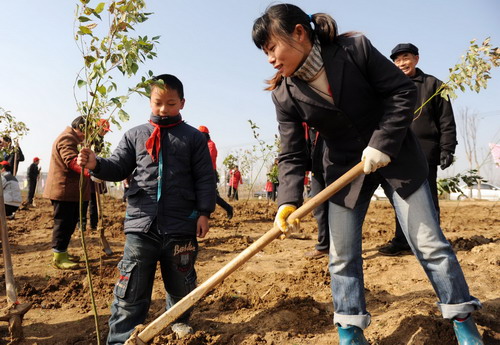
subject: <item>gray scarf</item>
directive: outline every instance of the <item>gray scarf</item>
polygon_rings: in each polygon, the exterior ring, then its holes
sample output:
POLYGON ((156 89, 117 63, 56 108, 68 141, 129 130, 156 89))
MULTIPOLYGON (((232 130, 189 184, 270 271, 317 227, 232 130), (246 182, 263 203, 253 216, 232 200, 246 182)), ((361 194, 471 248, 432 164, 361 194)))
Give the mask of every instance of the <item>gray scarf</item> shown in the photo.
POLYGON ((311 80, 316 76, 323 66, 323 61, 321 55, 320 43, 319 43, 318 39, 315 39, 314 44, 308 56, 304 62, 294 73, 291 77, 297 77, 307 82, 311 80))

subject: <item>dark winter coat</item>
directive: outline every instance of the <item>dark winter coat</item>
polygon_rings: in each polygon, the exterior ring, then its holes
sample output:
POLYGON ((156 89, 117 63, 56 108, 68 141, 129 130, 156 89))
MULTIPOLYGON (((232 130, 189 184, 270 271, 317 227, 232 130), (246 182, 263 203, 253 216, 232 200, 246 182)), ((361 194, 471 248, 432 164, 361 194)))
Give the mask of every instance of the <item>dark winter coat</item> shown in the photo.
POLYGON ((28 180, 31 182, 36 182, 39 174, 40 172, 38 165, 39 164, 32 163, 29 167, 27 173, 28 180))
POLYGON ((372 192, 383 178, 387 181, 401 197, 406 198, 416 190, 425 180, 428 174, 427 163, 414 134, 409 130, 415 106, 416 88, 413 82, 408 78, 390 61, 374 48, 365 36, 357 37, 339 37, 334 44, 322 46, 322 57, 335 104, 329 103, 308 86, 306 82, 296 77, 284 78, 272 95, 276 108, 281 138, 281 151, 279 158, 280 185, 278 195, 278 204, 290 203, 297 204, 302 202, 303 182, 307 160, 307 152, 302 121, 319 131, 326 147, 323 161, 327 183, 331 183, 359 162, 364 149, 369 146, 388 154, 392 161, 389 165, 369 175, 362 175, 330 199, 333 203, 352 208, 359 202, 368 201, 372 192))
POLYGON ((12 171, 17 173, 18 171, 19 162, 21 162, 25 160, 24 154, 19 146, 18 146, 13 149, 13 152, 4 155, 4 160, 8 161, 10 166, 12 167, 12 171))
POLYGON ((155 128, 149 123, 138 126, 126 132, 110 158, 98 158, 98 165, 92 174, 101 179, 109 181, 121 181, 132 175, 129 188, 126 194, 128 202, 125 223, 125 232, 147 232, 155 218, 167 234, 195 235, 196 231, 196 225, 199 214, 209 215, 215 208, 216 189, 214 173, 206 139, 200 131, 183 122, 173 127, 161 129, 162 137, 161 150, 162 164, 153 161, 146 149, 145 144, 155 128))
MULTIPOLYGON (((429 102, 418 112, 414 115, 416 119, 411 123, 411 128, 417 136, 423 151, 430 165, 440 165, 440 151, 446 151, 454 154, 457 143, 456 134, 456 127, 452 107, 450 101, 438 95, 429 102)), ((440 80, 431 75, 426 74, 417 68, 415 76, 411 78, 414 82, 417 88, 417 97, 416 108, 418 108, 432 96, 439 88, 443 84, 440 80)))

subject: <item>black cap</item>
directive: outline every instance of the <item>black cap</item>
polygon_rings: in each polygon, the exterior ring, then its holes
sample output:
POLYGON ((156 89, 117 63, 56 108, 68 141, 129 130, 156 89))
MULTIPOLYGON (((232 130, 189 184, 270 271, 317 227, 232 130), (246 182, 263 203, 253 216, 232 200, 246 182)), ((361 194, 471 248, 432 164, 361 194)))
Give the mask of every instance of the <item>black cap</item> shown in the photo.
POLYGON ((396 47, 392 49, 390 57, 393 61, 395 59, 396 55, 406 52, 411 53, 418 56, 419 54, 418 48, 414 45, 410 43, 401 43, 397 45, 396 46, 396 47))

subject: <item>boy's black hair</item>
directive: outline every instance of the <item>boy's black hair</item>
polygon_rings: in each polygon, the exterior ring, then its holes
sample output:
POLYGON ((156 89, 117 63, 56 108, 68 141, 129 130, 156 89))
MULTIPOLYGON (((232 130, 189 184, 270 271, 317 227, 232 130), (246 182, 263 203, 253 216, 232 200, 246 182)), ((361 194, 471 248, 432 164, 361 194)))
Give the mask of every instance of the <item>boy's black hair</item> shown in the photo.
POLYGON ((168 74, 163 74, 153 77, 153 81, 163 81, 163 84, 167 87, 178 92, 180 98, 183 99, 184 97, 183 83, 176 77, 172 75, 168 74))
POLYGON ((84 130, 83 129, 85 123, 86 117, 84 116, 79 116, 73 120, 71 124, 71 127, 74 129, 84 130))

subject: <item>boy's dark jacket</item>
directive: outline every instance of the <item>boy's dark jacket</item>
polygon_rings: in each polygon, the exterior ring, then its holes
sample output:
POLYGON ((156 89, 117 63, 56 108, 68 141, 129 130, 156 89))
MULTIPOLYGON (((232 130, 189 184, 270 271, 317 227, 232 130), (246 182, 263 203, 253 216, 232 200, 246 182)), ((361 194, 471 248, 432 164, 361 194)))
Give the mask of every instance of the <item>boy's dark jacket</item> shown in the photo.
POLYGON ((428 172, 427 162, 414 135, 409 128, 413 118, 416 96, 416 88, 413 82, 407 77, 390 61, 374 48, 365 36, 356 37, 339 37, 335 43, 321 47, 325 69, 335 104, 329 103, 310 88, 307 83, 296 77, 284 78, 272 95, 276 108, 281 138, 281 152, 279 158, 280 188, 278 194, 278 204, 290 203, 297 204, 302 202, 304 172, 308 158, 302 121, 320 132, 326 146, 323 160, 327 184, 331 183, 361 161, 362 152, 368 145, 389 155, 392 161, 389 165, 369 175, 362 175, 330 199, 334 203, 352 208, 358 203, 369 200, 371 193, 381 181, 386 180, 401 197, 405 198, 415 191, 426 179, 428 172))
MULTIPOLYGON (((107 181, 121 181, 132 174, 130 185, 126 195, 128 202, 125 223, 125 232, 147 232, 156 216, 158 221, 167 234, 192 235, 196 234, 196 225, 198 213, 208 215, 215 210, 216 189, 214 173, 206 140, 202 132, 182 122, 172 127, 161 129, 162 137, 162 178, 159 177, 159 163, 154 161, 146 150, 145 143, 155 129, 150 123, 144 124, 127 131, 110 158, 98 158, 98 167, 92 172, 94 176, 107 181), (161 194, 159 190, 159 181, 161 181, 161 194)), ((173 123, 177 122, 181 115, 167 119, 173 123)), ((152 119, 159 118, 152 115, 152 119)))

